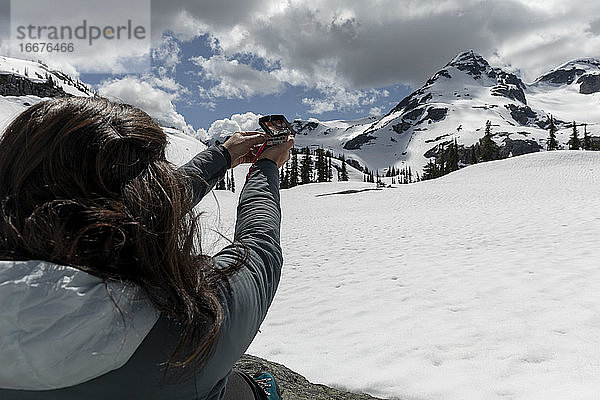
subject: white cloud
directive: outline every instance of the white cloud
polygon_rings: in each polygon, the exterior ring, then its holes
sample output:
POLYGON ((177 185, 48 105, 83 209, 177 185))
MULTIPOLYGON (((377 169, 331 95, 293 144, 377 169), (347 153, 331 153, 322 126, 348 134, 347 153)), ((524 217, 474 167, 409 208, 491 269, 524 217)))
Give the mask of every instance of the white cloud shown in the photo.
POLYGON ((244 98, 256 95, 266 95, 281 92, 284 87, 283 82, 269 72, 265 71, 257 70, 246 64, 239 63, 237 60, 228 60, 222 56, 218 55, 207 59, 201 56, 195 57, 191 59, 194 63, 202 69, 202 75, 206 79, 216 82, 205 94, 211 97, 238 98, 244 98))
POLYGON ((384 111, 383 107, 372 107, 371 109, 370 107, 369 114, 371 116, 379 116, 383 115, 385 111, 384 111))
POLYGON ((189 90, 177 82, 173 78, 169 77, 158 77, 153 75, 151 76, 144 76, 146 81, 153 86, 167 90, 172 92, 173 97, 172 100, 176 100, 180 98, 181 95, 189 93, 189 90))
POLYGON ((262 115, 249 112, 241 114, 234 114, 229 118, 214 121, 211 125, 207 133, 210 139, 216 139, 223 142, 224 138, 236 132, 251 131, 255 131, 259 129, 258 120, 262 115))
POLYGON ((497 62, 515 65, 531 80, 551 67, 570 59, 585 56, 598 56, 600 3, 595 0, 510 0, 502 1, 480 0, 382 0, 375 2, 360 0, 289 0, 285 2, 262 0, 240 2, 232 0, 209 3, 187 0, 158 4, 155 15, 164 12, 154 24, 192 35, 194 23, 198 32, 208 33, 220 58, 210 61, 224 68, 224 78, 215 80, 213 95, 247 96, 278 92, 281 88, 268 80, 273 77, 279 82, 311 88, 340 86, 349 91, 403 83, 418 86, 460 51, 472 48, 497 62), (262 58, 267 64, 277 67, 266 74, 232 62, 241 54, 262 58), (189 14, 188 22, 178 29, 175 10, 178 6, 189 14), (248 83, 255 79, 262 84, 248 83), (263 83, 271 83, 261 90, 263 83))
MULTIPOLYGON (((167 127, 172 127, 180 130, 187 134, 194 135, 197 133, 192 126, 187 124, 183 116, 177 112, 173 102, 177 97, 177 93, 170 93, 151 84, 150 82, 160 83, 158 78, 152 78, 149 82, 134 76, 127 76, 121 79, 108 80, 101 83, 98 88, 99 94, 112 100, 131 104, 138 107, 147 113, 161 125, 167 127)), ((161 83, 167 86, 171 84, 168 80, 161 83)))
POLYGON ((368 106, 373 104, 382 97, 387 97, 390 93, 386 90, 379 90, 375 89, 365 90, 348 90, 342 87, 324 87, 319 90, 324 96, 320 98, 303 98, 301 102, 309 107, 309 112, 316 114, 337 110, 348 110, 352 109, 357 110, 364 106, 368 106))
MULTIPOLYGON (((150 66, 150 29, 151 23, 150 1, 132 1, 108 0, 101 2, 85 2, 74 0, 48 1, 37 0, 33 2, 12 2, 11 17, 12 32, 16 37, 16 27, 20 25, 49 26, 69 26, 74 30, 82 28, 84 20, 89 30, 85 31, 86 39, 70 38, 66 33, 63 42, 73 43, 73 51, 42 51, 35 53, 21 53, 18 57, 38 59, 71 75, 76 71, 83 72, 122 73, 147 71, 150 66), (99 30, 109 27, 113 29, 112 39, 104 39, 99 30), (132 30, 122 34, 115 28, 129 25, 127 21, 132 21, 132 30), (139 39, 133 32, 139 25, 145 30, 139 33, 139 39), (96 34, 101 36, 94 40, 90 38, 96 34), (131 31, 133 38, 129 37, 131 31)), ((14 42, 13 50, 17 49, 18 40, 14 42)), ((45 34, 38 41, 44 42, 45 34)))
POLYGON ((176 40, 170 35, 163 35, 163 36, 158 46, 152 48, 152 56, 153 60, 159 61, 163 64, 159 68, 158 72, 160 76, 164 76, 168 73, 173 74, 177 65, 181 63, 181 50, 176 40))

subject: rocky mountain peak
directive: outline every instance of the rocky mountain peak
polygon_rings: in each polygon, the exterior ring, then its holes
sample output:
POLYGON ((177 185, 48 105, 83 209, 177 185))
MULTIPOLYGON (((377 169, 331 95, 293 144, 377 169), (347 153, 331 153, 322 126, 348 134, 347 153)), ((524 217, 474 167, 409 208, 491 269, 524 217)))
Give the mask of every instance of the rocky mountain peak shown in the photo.
POLYGON ((468 50, 457 55, 445 66, 448 67, 454 67, 461 71, 465 72, 470 75, 477 78, 484 74, 491 68, 488 62, 480 55, 472 50, 468 50))
POLYGON ((579 68, 584 69, 588 71, 592 71, 596 70, 600 71, 600 60, 595 58, 580 58, 568 62, 556 69, 570 70, 568 69, 579 68))
POLYGON ((580 58, 568 62, 554 69, 538 78, 533 85, 549 85, 559 87, 565 85, 570 85, 575 84, 579 85, 579 92, 582 94, 590 94, 600 92, 600 60, 593 58, 580 58))
POLYGON ((557 85, 570 85, 583 75, 588 73, 592 73, 596 74, 600 73, 600 60, 592 58, 582 58, 570 61, 554 69, 538 78, 535 82, 536 84, 543 83, 557 85))

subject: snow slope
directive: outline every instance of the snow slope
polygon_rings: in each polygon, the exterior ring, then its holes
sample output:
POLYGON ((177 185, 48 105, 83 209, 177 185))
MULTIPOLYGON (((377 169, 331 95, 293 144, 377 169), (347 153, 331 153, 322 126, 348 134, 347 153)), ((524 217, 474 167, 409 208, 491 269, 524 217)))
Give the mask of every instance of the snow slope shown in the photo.
POLYGON ((93 95, 92 89, 85 84, 78 80, 74 79, 60 71, 50 69, 47 65, 40 61, 36 61, 0 56, 0 74, 9 74, 24 78, 36 83, 42 83, 46 82, 46 76, 50 76, 54 80, 55 84, 62 88, 66 93, 76 96, 88 96, 93 95))
MULTIPOLYGON (((57 86, 61 88, 65 93, 75 96, 81 96, 85 97, 94 95, 93 91, 85 84, 59 71, 49 69, 46 65, 40 62, 0 56, 0 75, 11 75, 17 78, 40 84, 46 82, 46 76, 51 76, 57 86)), ((177 129, 162 127, 171 141, 176 141, 178 145, 170 145, 167 150, 167 157, 177 165, 181 165, 207 146, 193 137, 186 135, 177 129)), ((0 135, 14 118, 28 107, 49 98, 30 95, 22 95, 0 96, 0 135)))
MULTIPOLYGON (((313 184, 282 191, 282 244, 284 251, 284 270, 278 292, 266 320, 248 352, 285 364, 313 381, 390 398, 462 400, 467 399, 597 399, 600 392, 600 268, 598 242, 600 235, 600 152, 560 151, 537 153, 468 167, 436 180, 350 194, 331 194, 342 190, 374 188, 361 182, 313 184)), ((199 207, 207 212, 203 239, 216 251, 220 247, 212 228, 232 238, 236 195, 229 192, 215 192, 216 198, 208 196, 199 207), (221 208, 217 219, 215 199, 221 208)))
POLYGON ((568 121, 584 121, 588 123, 588 127, 597 134, 600 123, 600 91, 586 94, 581 93, 582 80, 587 78, 600 83, 600 60, 589 59, 579 59, 568 62, 554 69, 540 77, 528 87, 528 97, 530 105, 535 108, 541 108, 568 121))

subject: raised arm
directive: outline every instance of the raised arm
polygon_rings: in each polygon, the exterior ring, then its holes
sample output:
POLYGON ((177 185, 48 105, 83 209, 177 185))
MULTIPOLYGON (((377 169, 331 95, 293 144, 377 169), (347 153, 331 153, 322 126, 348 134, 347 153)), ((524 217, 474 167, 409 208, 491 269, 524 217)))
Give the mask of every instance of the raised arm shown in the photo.
POLYGON ((276 163, 267 159, 258 161, 242 191, 238 207, 234 242, 220 251, 214 258, 217 267, 222 268, 236 264, 246 251, 246 258, 241 269, 229 279, 230 290, 224 289, 226 319, 222 329, 220 345, 228 347, 228 357, 233 364, 246 349, 256 334, 272 301, 279 282, 283 261, 282 250, 280 244, 280 228, 281 218, 278 169, 276 163))
POLYGON ((229 152, 222 144, 214 146, 211 146, 199 153, 187 163, 178 169, 185 172, 190 177, 194 195, 194 205, 198 204, 203 197, 223 178, 226 172, 231 166, 231 157, 229 152))
POLYGON ((234 242, 213 257, 217 268, 225 268, 242 262, 241 268, 221 285, 222 302, 225 316, 219 335, 218 343, 209 368, 218 378, 226 376, 234 362, 238 360, 254 339, 272 301, 279 282, 283 261, 282 250, 280 244, 280 229, 281 217, 278 170, 289 158, 289 151, 294 142, 292 137, 286 142, 263 151, 242 190, 237 211, 237 217, 234 242))

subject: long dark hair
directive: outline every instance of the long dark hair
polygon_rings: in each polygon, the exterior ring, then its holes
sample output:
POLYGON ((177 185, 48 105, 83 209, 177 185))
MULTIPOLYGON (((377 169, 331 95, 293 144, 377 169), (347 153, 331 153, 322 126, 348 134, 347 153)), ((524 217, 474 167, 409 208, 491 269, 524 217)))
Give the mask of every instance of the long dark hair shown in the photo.
POLYGON ((211 258, 201 254, 197 217, 192 210, 192 191, 188 176, 177 169, 164 158, 168 139, 160 126, 141 110, 130 105, 116 103, 100 98, 81 98, 74 97, 48 100, 33 105, 17 117, 7 128, 0 141, 0 258, 6 260, 44 260, 77 268, 104 279, 134 282, 142 287, 159 311, 181 323, 182 333, 179 343, 167 363, 167 368, 173 366, 202 365, 210 356, 223 320, 223 311, 215 285, 239 266, 221 270, 214 268, 211 258))

